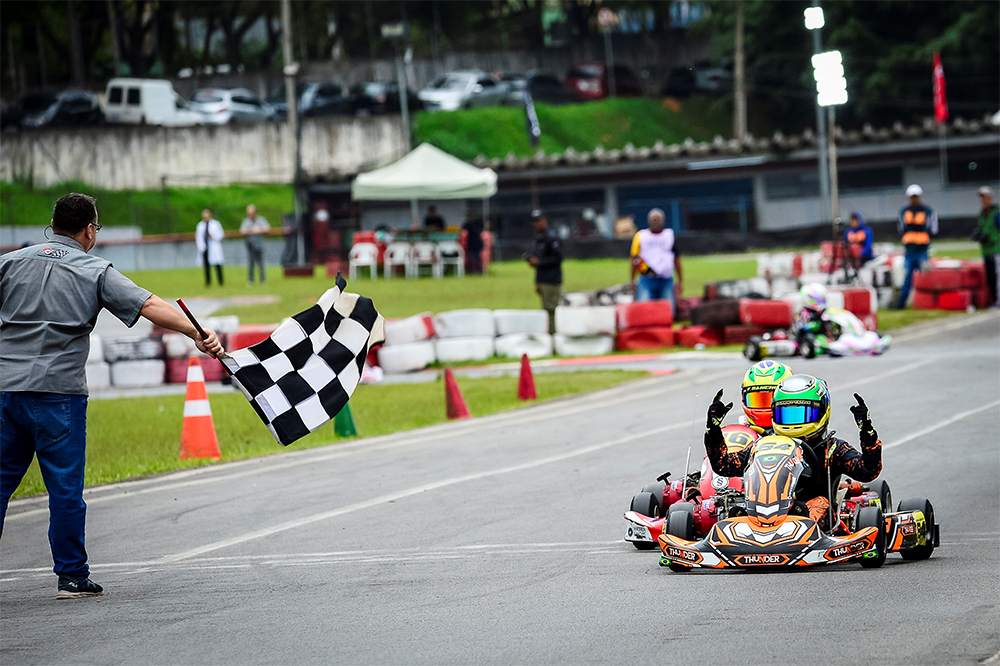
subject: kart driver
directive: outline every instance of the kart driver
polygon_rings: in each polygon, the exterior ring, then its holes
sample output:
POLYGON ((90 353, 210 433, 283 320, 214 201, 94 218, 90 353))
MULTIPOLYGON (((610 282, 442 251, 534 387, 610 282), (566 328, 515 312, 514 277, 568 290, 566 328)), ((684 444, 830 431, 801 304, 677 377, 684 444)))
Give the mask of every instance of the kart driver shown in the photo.
POLYGON ((739 420, 740 424, 748 426, 761 435, 767 435, 772 434, 772 405, 774 392, 781 381, 793 375, 790 368, 782 363, 769 360, 763 360, 751 367, 746 373, 743 380, 741 393, 744 413, 739 420))
MULTIPOLYGON (((834 432, 828 429, 831 410, 830 394, 826 382, 809 375, 794 375, 781 382, 774 393, 772 412, 774 434, 800 439, 814 453, 819 469, 812 468, 810 477, 802 476, 795 491, 796 499, 805 503, 810 517, 825 531, 830 531, 829 513, 832 490, 838 488, 841 474, 858 481, 869 482, 875 480, 881 471, 881 443, 871 421, 869 409, 860 395, 854 394, 857 404, 850 407, 860 431, 861 453, 843 440, 834 437, 834 432), (830 481, 827 485, 827 463, 830 481)), ((753 446, 729 454, 721 430, 721 423, 734 404, 723 404, 721 389, 708 409, 705 446, 714 474, 729 476, 741 476, 748 464, 753 446)))

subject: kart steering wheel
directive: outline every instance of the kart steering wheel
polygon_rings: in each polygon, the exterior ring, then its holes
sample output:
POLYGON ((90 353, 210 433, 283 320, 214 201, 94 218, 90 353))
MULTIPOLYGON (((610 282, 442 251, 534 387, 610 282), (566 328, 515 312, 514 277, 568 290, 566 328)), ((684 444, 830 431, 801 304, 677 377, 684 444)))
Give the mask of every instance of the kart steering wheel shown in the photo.
POLYGON ((803 441, 800 447, 803 453, 803 462, 805 463, 806 467, 800 476, 800 479, 812 479, 813 470, 820 470, 822 467, 816 454, 809 445, 804 442, 803 441))

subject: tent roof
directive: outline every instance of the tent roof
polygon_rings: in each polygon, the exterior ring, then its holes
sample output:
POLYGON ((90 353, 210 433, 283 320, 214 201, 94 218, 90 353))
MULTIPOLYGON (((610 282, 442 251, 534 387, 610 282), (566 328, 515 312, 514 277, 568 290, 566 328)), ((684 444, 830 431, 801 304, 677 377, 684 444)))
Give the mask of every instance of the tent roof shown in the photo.
POLYGON ((358 175, 351 186, 353 200, 386 200, 399 201, 415 199, 430 200, 465 199, 482 199, 494 195, 497 190, 497 174, 490 168, 478 168, 460 160, 427 143, 423 143, 398 161, 380 169, 358 175))

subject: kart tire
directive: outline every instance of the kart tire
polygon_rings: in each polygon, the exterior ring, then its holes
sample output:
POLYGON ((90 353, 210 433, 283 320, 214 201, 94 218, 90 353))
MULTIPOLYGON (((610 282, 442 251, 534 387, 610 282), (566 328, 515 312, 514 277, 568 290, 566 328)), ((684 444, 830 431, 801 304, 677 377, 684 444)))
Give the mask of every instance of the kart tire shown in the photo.
POLYGON ((923 513, 928 524, 929 539, 929 543, 923 546, 919 546, 911 549, 899 551, 904 560, 921 560, 928 559, 931 555, 934 549, 934 510, 929 500, 921 498, 914 498, 900 501, 897 511, 910 511, 919 510, 923 513))
POLYGON ((641 490, 641 492, 647 492, 652 494, 657 503, 659 511, 659 516, 665 515, 663 504, 663 494, 667 484, 663 481, 658 481, 645 485, 641 490))
POLYGON ((659 504, 653 494, 649 492, 639 492, 632 499, 630 510, 650 518, 655 518, 659 517, 659 504))
POLYGON ((813 359, 816 355, 816 351, 815 340, 811 336, 807 336, 803 341, 802 346, 802 356, 807 359, 813 359))
POLYGON ((878 568, 882 566, 886 559, 886 539, 884 515, 881 509, 877 507, 864 507, 859 511, 857 522, 857 529, 861 529, 867 527, 876 527, 878 530, 878 535, 876 539, 876 555, 873 557, 863 557, 859 560, 859 564, 864 568, 878 568))
POLYGON ((888 513, 892 511, 892 500, 891 491, 889 485, 886 481, 879 479, 869 484, 870 491, 876 492, 880 499, 881 507, 884 513, 888 513))
MULTIPOLYGON (((693 505, 688 502, 680 502, 671 506, 664 525, 666 532, 672 535, 689 541, 694 540, 694 524, 693 505)), ((668 565, 671 571, 681 573, 690 571, 691 567, 676 563, 672 563, 668 565)))
POLYGON ((752 337, 745 343, 743 351, 744 356, 751 362, 756 362, 761 360, 761 351, 760 340, 757 336, 752 337))

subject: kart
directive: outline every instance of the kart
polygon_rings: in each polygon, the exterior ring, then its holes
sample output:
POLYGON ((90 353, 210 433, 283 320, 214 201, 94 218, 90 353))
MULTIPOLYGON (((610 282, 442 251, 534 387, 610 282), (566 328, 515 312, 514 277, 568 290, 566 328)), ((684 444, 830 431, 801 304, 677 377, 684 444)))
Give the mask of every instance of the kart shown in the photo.
POLYGON ((808 359, 824 354, 835 357, 851 355, 880 355, 888 349, 891 343, 892 336, 866 330, 862 322, 851 312, 836 308, 831 308, 823 312, 822 317, 798 321, 794 331, 794 340, 784 331, 752 337, 744 344, 743 354, 748 360, 756 362, 765 358, 789 357, 799 355, 808 359))
MULTIPOLYGON (((700 470, 686 475, 682 480, 669 482, 670 471, 658 476, 656 482, 644 486, 640 492, 633 496, 629 510, 624 515, 626 522, 625 540, 640 550, 654 550, 657 546, 657 540, 669 521, 692 525, 692 533, 700 537, 705 535, 718 519, 718 507, 712 498, 716 493, 725 489, 742 490, 742 478, 736 477, 732 478, 714 475, 706 455, 703 460, 700 470)), ((731 424, 721 427, 729 452, 741 450, 752 444, 758 437, 758 433, 747 426, 731 424)))
POLYGON ((886 483, 866 487, 852 482, 838 485, 836 497, 831 499, 831 515, 836 498, 837 514, 831 516, 832 529, 827 534, 809 515, 805 504, 794 499, 794 491, 800 479, 807 478, 821 468, 814 452, 796 439, 770 434, 757 440, 740 490, 727 488, 715 495, 714 500, 719 510, 719 519, 704 537, 698 539, 689 525, 672 521, 657 539, 662 552, 660 564, 676 572, 687 572, 694 568, 746 568, 808 566, 856 561, 864 568, 881 568, 889 552, 898 552, 907 560, 927 559, 941 542, 931 503, 923 498, 902 501, 896 511, 891 513, 891 494, 886 483))

